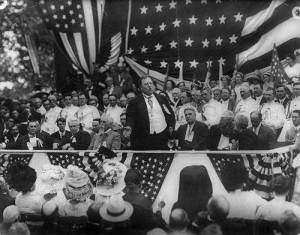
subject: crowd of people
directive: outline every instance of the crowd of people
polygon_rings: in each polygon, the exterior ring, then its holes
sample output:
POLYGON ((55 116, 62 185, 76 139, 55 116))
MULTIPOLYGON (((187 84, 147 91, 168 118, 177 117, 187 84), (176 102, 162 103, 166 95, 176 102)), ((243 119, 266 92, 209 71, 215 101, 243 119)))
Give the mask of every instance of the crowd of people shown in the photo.
MULTIPOLYGON (((27 99, 17 100, 11 100, 1 97, 0 116, 0 133, 1 148, 12 149, 27 149, 96 150, 103 146, 113 150, 125 149, 140 150, 167 150, 171 149, 188 150, 264 150, 291 144, 295 142, 296 133, 299 132, 300 114, 300 75, 279 81, 268 73, 263 74, 258 71, 247 76, 235 70, 232 77, 225 75, 218 81, 214 80, 208 71, 204 83, 194 79, 192 83, 182 81, 177 84, 172 79, 166 79, 163 90, 158 90, 154 79, 146 75, 137 81, 131 76, 128 68, 124 65, 114 66, 107 72, 102 74, 100 79, 93 81, 85 79, 83 89, 78 91, 74 90, 63 94, 54 90, 49 93, 40 92, 27 99)), ((296 55, 289 55, 294 62, 293 67, 298 66, 300 62, 300 56, 297 51, 296 55)), ((288 64, 287 73, 292 73, 288 64)))
POLYGON ((178 199, 173 206, 167 222, 161 217, 165 204, 163 199, 159 202, 157 211, 154 213, 152 209, 152 202, 141 194, 141 183, 143 178, 139 171, 132 169, 127 170, 124 180, 126 185, 122 194, 114 195, 108 197, 97 193, 93 190, 94 186, 91 182, 87 174, 75 166, 70 166, 66 169, 65 178, 62 186, 62 190, 46 193, 42 190, 36 190, 37 187, 41 187, 41 182, 46 183, 49 188, 52 173, 41 179, 37 179, 37 172, 29 166, 17 164, 8 168, 5 180, 1 180, 0 204, 1 216, 0 233, 12 235, 49 234, 105 234, 164 235, 171 234, 190 235, 255 234, 274 235, 272 234, 295 235, 300 232, 300 207, 291 202, 286 201, 289 192, 291 181, 289 177, 279 175, 274 177, 271 182, 271 189, 274 194, 274 199, 267 201, 263 199, 254 192, 242 190, 249 185, 247 174, 247 170, 239 165, 234 165, 224 169, 222 173, 225 188, 229 193, 222 195, 213 195, 212 183, 204 166, 188 166, 180 173, 178 199), (197 172, 198 179, 191 177, 191 172, 197 172))
MULTIPOLYGON (((286 70, 289 79, 279 81, 268 73, 255 72, 247 76, 237 70, 230 76, 224 76, 218 81, 212 78, 208 71, 204 82, 196 79, 191 82, 182 81, 177 84, 167 77, 163 89, 159 89, 154 79, 147 74, 136 81, 130 74, 129 68, 124 65, 111 67, 101 78, 93 81, 85 79, 83 89, 63 93, 53 90, 48 93, 39 91, 26 99, 0 99, 0 149, 37 150, 98 150, 102 147, 114 150, 266 150, 293 144, 298 148, 300 132, 300 74, 295 73, 294 67, 299 68, 300 53, 289 55, 291 61, 286 70)), ((153 213, 150 201, 141 194, 141 183, 143 179, 138 171, 131 169, 126 172, 124 195, 107 199, 93 193, 93 185, 86 173, 72 166, 67 169, 65 184, 60 193, 39 195, 36 190, 37 172, 29 166, 18 165, 11 168, 1 183, 0 206, 1 234, 56 234, 69 232, 99 234, 260 234, 274 234, 273 229, 282 234, 296 234, 300 232, 300 207, 286 200, 292 181, 288 176, 277 176, 272 178, 271 187, 275 197, 270 201, 264 200, 253 191, 244 191, 249 185, 246 168, 235 165, 221 173, 228 195, 213 195, 211 182, 205 167, 198 169, 200 186, 192 183, 192 177, 187 180, 184 169, 180 175, 178 201, 174 204, 168 222, 162 219, 161 212, 164 206, 164 201, 159 202, 159 212, 153 213), (14 189, 15 195, 7 188, 14 189)))

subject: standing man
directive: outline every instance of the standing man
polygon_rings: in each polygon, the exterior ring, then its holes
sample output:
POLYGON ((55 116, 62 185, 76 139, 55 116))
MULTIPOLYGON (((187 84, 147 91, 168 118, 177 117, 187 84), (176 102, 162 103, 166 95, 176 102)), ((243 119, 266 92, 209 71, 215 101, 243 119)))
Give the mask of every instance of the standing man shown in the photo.
POLYGON ((147 76, 140 79, 140 88, 142 93, 140 94, 130 102, 127 108, 126 117, 127 126, 131 127, 132 131, 131 138, 133 149, 138 150, 160 150, 167 149, 167 142, 169 135, 169 129, 170 127, 174 128, 175 124, 175 116, 173 111, 169 104, 167 98, 160 95, 154 93, 154 85, 151 77, 147 76))
POLYGON ((290 98, 288 96, 284 85, 280 84, 278 85, 277 85, 275 89, 276 93, 275 103, 276 102, 282 104, 286 110, 286 108, 290 100, 290 98))
POLYGON ((176 132, 176 136, 179 141, 179 146, 181 150, 203 150, 207 149, 207 143, 209 132, 208 128, 205 124, 198 121, 196 121, 196 111, 194 107, 185 107, 184 112, 187 124, 181 125, 176 132))
POLYGON ((285 120, 285 113, 284 106, 281 104, 274 101, 274 91, 272 87, 268 88, 264 91, 264 96, 266 100, 266 103, 262 105, 261 111, 260 111, 262 115, 262 122, 265 126, 269 126, 271 128, 279 135, 284 124, 285 120))
MULTIPOLYGON (((72 104, 72 97, 70 93, 68 95, 68 93, 64 95, 64 100, 65 106, 62 110, 60 116, 65 119, 65 123, 68 123, 69 121, 70 120, 76 118, 76 114, 79 109, 79 107, 72 104)), ((69 131, 69 127, 67 125, 65 129, 69 131)))
POLYGON ((80 94, 79 97, 79 104, 80 106, 78 111, 77 112, 77 118, 78 118, 83 130, 88 132, 91 133, 92 131, 92 121, 95 119, 100 118, 100 116, 99 112, 96 107, 89 105, 85 104, 87 103, 87 99, 85 94, 80 94))
POLYGON ((117 103, 117 98, 115 94, 110 94, 109 97, 109 105, 106 110, 105 113, 112 118, 114 122, 120 125, 121 124, 120 120, 120 116, 123 111, 123 107, 122 109, 117 103))

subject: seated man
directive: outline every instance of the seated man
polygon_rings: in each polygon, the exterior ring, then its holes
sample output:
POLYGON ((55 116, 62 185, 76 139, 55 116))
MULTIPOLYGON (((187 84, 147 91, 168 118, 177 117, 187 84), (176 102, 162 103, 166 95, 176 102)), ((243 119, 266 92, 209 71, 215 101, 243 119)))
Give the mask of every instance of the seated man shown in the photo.
POLYGON ((121 137, 119 132, 118 131, 118 126, 114 124, 112 118, 104 114, 101 119, 101 124, 102 131, 94 135, 88 149, 92 150, 96 150, 100 148, 102 146, 107 148, 111 150, 119 150, 121 146, 121 137))
POLYGON ((189 230, 188 227, 190 223, 190 221, 188 217, 188 215, 185 210, 178 208, 177 209, 173 209, 171 212, 169 220, 169 228, 172 235, 172 233, 177 234, 188 234, 189 230))
POLYGON ((258 139, 258 145, 256 149, 261 150, 265 150, 272 149, 276 147, 276 136, 275 131, 271 128, 262 124, 262 116, 260 112, 256 111, 252 112, 251 111, 250 117, 252 125, 252 127, 247 129, 252 131, 257 135, 258 139))
POLYGON ((90 144, 91 138, 89 133, 85 131, 81 131, 80 128, 80 124, 78 120, 79 119, 71 119, 68 124, 70 129, 71 135, 72 133, 71 137, 63 141, 62 142, 62 149, 65 150, 87 150, 90 144))
POLYGON ((66 130, 65 128, 66 126, 66 120, 63 118, 58 118, 56 122, 59 130, 51 135, 54 141, 53 145, 53 149, 61 149, 61 143, 65 141, 71 137, 71 132, 66 130))
MULTIPOLYGON (((28 134, 20 137, 14 144, 10 144, 9 147, 9 148, 14 149, 33 150, 43 149, 47 149, 44 142, 41 138, 41 136, 39 133, 38 127, 39 125, 36 120, 33 120, 29 121, 27 126, 28 134)), ((4 145, 3 142, 2 145, 4 145)))
POLYGON ((207 149, 207 143, 208 135, 209 133, 208 128, 205 124, 198 121, 196 121, 196 112, 195 108, 191 107, 186 107, 184 110, 185 117, 187 124, 181 125, 176 132, 175 136, 179 141, 178 147, 182 150, 203 150, 207 149))
POLYGON ((212 126, 209 131, 208 144, 208 148, 211 150, 230 150, 231 148, 231 140, 233 136, 234 122, 234 115, 232 111, 227 110, 222 114, 221 119, 219 124, 215 125, 212 126))

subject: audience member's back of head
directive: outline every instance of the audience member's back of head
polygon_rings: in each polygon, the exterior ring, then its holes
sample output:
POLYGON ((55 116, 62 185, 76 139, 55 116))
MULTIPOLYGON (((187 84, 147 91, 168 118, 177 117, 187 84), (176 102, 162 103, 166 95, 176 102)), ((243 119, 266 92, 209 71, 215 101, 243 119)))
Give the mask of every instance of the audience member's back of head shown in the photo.
POLYGON ((242 188, 244 183, 246 183, 248 178, 248 173, 246 169, 243 165, 239 164, 227 164, 222 170, 221 175, 222 181, 225 188, 228 192, 231 192, 242 188))
POLYGON ((25 223, 17 222, 13 224, 12 224, 8 231, 8 235, 30 235, 30 231, 28 227, 25 223))
POLYGON ((201 231, 200 235, 223 235, 223 233, 221 227, 217 224, 210 224, 201 231))
POLYGON ((271 188, 273 192, 277 195, 285 195, 289 192, 290 186, 290 180, 289 176, 278 175, 274 177, 273 178, 270 183, 271 188))
POLYGON ((169 224, 171 230, 183 230, 187 228, 190 222, 188 216, 188 215, 185 210, 178 208, 173 210, 172 211, 170 215, 169 224))
POLYGON ((43 218, 45 222, 54 222, 56 219, 58 215, 58 206, 52 201, 48 201, 44 203, 42 207, 42 211, 41 213, 43 218))
POLYGON ((29 166, 19 163, 17 163, 8 168, 6 176, 6 180, 9 185, 17 191, 20 192, 25 193, 30 192, 32 188, 35 183, 37 176, 36 171, 32 168, 29 166))
POLYGON ((87 211, 88 221, 92 223, 98 223, 102 220, 100 215, 99 211, 102 205, 102 203, 98 202, 93 202, 89 207, 87 211))
POLYGON ((20 213, 19 208, 14 205, 9 205, 11 206, 6 207, 3 212, 3 223, 9 225, 10 225, 18 221, 20 217, 20 213))
POLYGON ((286 211, 285 211, 282 218, 279 223, 281 228, 283 232, 283 235, 296 235, 300 233, 300 221, 298 217, 292 212, 294 211, 288 210, 286 211))
POLYGON ((151 230, 146 233, 146 235, 167 235, 167 233, 163 230, 160 228, 155 228, 151 230))
POLYGON ((139 187, 142 181, 142 177, 140 173, 137 170, 133 169, 128 169, 125 176, 124 180, 127 188, 130 190, 134 189, 135 187, 139 187))
POLYGON ((214 196, 209 200, 207 208, 210 218, 215 222, 219 222, 224 221, 227 217, 229 213, 230 205, 227 199, 222 195, 217 195, 215 196, 214 196))

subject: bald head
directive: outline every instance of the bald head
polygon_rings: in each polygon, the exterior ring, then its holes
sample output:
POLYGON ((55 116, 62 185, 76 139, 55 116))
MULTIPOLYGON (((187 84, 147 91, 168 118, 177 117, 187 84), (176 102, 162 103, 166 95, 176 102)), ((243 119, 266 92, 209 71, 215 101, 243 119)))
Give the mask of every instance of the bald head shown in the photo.
POLYGON ((210 216, 213 221, 217 222, 225 220, 229 212, 230 206, 230 205, 227 199, 222 195, 217 195, 215 196, 214 196, 209 200, 207 208, 210 216))
POLYGON ((171 212, 170 217, 169 224, 171 229, 174 230, 183 230, 187 227, 189 223, 189 219, 187 214, 185 210, 178 208, 176 209, 175 209, 171 212))

